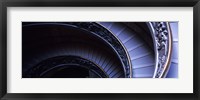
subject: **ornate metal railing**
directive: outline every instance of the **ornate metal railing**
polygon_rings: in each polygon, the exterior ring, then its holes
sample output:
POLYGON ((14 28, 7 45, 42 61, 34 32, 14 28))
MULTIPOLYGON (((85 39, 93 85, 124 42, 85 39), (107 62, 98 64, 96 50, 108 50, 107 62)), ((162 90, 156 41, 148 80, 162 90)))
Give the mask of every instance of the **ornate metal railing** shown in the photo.
POLYGON ((32 78, 46 77, 45 74, 52 69, 58 68, 64 66, 76 65, 81 66, 92 71, 97 74, 99 75, 97 76, 104 78, 108 77, 108 76, 99 66, 92 62, 86 59, 76 56, 72 56, 68 55, 69 56, 59 56, 47 59, 41 62, 35 66, 26 71, 26 72, 23 76, 27 78, 34 77, 32 78))
POLYGON ((155 56, 156 61, 154 75, 153 77, 156 78, 160 78, 165 77, 170 65, 170 61, 172 48, 172 37, 170 27, 168 23, 169 22, 148 22, 147 24, 149 27, 151 31, 153 39, 154 45, 155 56))

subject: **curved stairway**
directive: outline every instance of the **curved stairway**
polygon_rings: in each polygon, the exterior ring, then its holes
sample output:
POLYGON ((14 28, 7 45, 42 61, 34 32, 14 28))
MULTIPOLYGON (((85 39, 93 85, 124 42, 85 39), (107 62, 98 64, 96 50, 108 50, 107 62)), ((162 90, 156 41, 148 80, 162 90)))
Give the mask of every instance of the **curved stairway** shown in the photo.
POLYGON ((101 25, 105 27, 113 33, 121 42, 125 47, 130 57, 130 58, 132 65, 132 73, 133 73, 132 77, 137 78, 148 78, 153 77, 155 62, 154 52, 153 51, 147 44, 138 34, 139 33, 135 32, 128 27, 122 23, 108 22, 100 22, 101 25))

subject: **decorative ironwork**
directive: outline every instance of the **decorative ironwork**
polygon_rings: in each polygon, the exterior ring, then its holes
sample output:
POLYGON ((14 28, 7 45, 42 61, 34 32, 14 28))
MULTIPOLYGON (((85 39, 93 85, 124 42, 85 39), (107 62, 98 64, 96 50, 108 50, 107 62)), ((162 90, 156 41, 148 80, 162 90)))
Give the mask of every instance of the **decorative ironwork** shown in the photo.
POLYGON ((150 25, 152 30, 152 34, 154 39, 155 48, 156 56, 156 63, 154 75, 154 78, 157 78, 164 77, 167 70, 168 70, 169 62, 170 64, 169 60, 171 55, 172 44, 171 46, 171 33, 168 27, 169 27, 168 23, 166 22, 151 22, 149 23, 150 25))
POLYGON ((90 61, 86 59, 76 56, 57 56, 59 57, 55 57, 47 59, 41 62, 35 66, 31 68, 27 71, 26 72, 24 76, 28 78, 28 77, 32 77, 36 78, 43 77, 43 75, 51 69, 53 69, 61 66, 70 65, 76 65, 81 66, 99 74, 99 76, 103 78, 108 77, 106 73, 97 66, 97 65, 90 61))

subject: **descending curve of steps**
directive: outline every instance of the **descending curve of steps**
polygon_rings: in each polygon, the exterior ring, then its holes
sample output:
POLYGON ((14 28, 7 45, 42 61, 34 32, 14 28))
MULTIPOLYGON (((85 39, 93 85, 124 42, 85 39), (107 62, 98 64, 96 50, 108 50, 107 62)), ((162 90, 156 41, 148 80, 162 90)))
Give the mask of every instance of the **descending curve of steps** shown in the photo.
POLYGON ((132 65, 132 77, 135 78, 148 78, 153 77, 154 72, 155 68, 155 59, 153 50, 149 47, 142 37, 139 36, 137 32, 135 32, 122 23, 104 22, 102 22, 98 23, 105 27, 109 30, 119 39, 126 49, 130 57, 130 58, 132 65))
POLYGON ((124 77, 123 67, 122 66, 119 60, 113 52, 113 51, 108 49, 108 47, 99 40, 94 37, 96 36, 86 35, 91 33, 89 33, 82 31, 77 31, 76 28, 65 28, 67 27, 63 25, 45 24, 37 24, 32 26, 31 25, 27 26, 23 26, 27 28, 23 30, 24 33, 28 33, 26 37, 31 37, 31 39, 22 38, 24 43, 23 46, 26 46, 26 49, 23 49, 24 54, 23 55, 24 63, 23 61, 24 71, 25 71, 29 69, 33 66, 37 64, 46 59, 59 56, 63 56, 67 55, 78 56, 88 60, 94 63, 100 67, 106 74, 108 77, 113 78, 120 78, 124 77), (30 26, 32 27, 30 29, 29 26, 30 26), (31 45, 28 44, 33 44, 31 45))

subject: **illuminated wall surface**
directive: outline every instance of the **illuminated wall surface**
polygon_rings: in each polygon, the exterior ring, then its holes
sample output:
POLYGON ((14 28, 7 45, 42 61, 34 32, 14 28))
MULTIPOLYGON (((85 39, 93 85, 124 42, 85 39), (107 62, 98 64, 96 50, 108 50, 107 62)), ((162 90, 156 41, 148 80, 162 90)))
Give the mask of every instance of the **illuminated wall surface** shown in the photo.
POLYGON ((178 78, 178 22, 22 22, 22 78, 178 78))
POLYGON ((172 53, 171 64, 170 68, 166 77, 171 78, 175 77, 178 78, 178 39, 179 41, 178 36, 178 23, 177 22, 175 23, 170 23, 172 34, 173 38, 172 36, 173 42, 173 46, 172 44, 173 48, 172 50, 173 52, 172 53))

